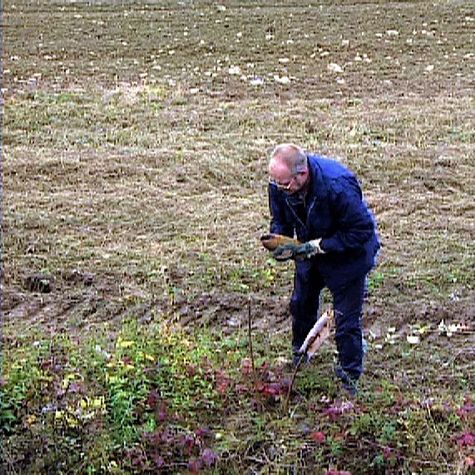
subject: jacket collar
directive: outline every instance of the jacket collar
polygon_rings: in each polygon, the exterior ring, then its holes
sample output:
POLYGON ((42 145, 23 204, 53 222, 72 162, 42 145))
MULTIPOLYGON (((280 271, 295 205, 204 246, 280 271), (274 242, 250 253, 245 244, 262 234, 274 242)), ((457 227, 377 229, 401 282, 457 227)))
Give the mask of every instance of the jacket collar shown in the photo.
POLYGON ((308 198, 309 200, 318 199, 322 199, 327 195, 328 191, 327 184, 323 178, 323 174, 321 166, 319 162, 318 156, 314 155, 307 155, 308 166, 310 175, 310 181, 309 188, 307 193, 309 194, 308 198))

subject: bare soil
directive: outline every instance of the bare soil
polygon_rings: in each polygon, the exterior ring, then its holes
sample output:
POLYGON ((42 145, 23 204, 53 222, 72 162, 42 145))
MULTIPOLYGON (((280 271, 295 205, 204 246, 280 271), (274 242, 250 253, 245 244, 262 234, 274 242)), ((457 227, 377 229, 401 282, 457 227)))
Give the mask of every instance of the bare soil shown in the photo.
POLYGON ((386 327, 445 320, 474 325, 474 140, 473 9, 470 1, 414 2, 228 2, 149 2, 125 6, 112 2, 6 2, 4 14, 4 195, 3 200, 4 274, 2 305, 6 338, 20 331, 69 329, 83 332, 109 322, 113 326, 124 318, 183 320, 184 325, 218 325, 230 331, 246 323, 250 304, 255 327, 285 332, 289 322, 287 306, 292 280, 291 267, 271 264, 257 237, 267 230, 266 163, 268 150, 279 141, 292 140, 311 150, 338 157, 357 172, 377 217, 384 246, 376 273, 365 325, 386 327), (48 294, 27 284, 28 278, 40 274, 52 279, 48 294))

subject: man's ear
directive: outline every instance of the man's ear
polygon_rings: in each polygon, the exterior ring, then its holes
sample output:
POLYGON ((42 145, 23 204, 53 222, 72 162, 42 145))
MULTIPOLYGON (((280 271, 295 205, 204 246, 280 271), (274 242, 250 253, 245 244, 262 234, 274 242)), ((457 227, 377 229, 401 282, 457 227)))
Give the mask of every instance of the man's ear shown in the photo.
POLYGON ((309 170, 307 167, 307 169, 301 172, 300 173, 305 176, 305 181, 306 181, 309 175, 309 170))

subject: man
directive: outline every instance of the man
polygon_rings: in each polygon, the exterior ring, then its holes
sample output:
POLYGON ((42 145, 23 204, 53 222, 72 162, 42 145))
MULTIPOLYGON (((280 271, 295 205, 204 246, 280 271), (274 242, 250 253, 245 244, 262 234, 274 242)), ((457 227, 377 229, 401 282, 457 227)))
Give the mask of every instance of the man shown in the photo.
POLYGON ((303 149, 293 144, 281 144, 274 149, 269 164, 269 203, 271 215, 270 232, 296 238, 303 244, 288 244, 278 247, 273 254, 277 260, 295 259, 296 263, 293 292, 290 305, 292 317, 292 343, 295 363, 299 357, 298 351, 308 333, 318 318, 320 295, 324 287, 328 287, 332 295, 335 315, 336 339, 339 361, 336 371, 344 386, 351 394, 355 394, 358 380, 363 372, 363 342, 361 321, 367 274, 375 264, 375 257, 380 246, 373 217, 363 200, 360 186, 354 174, 338 162, 316 155, 305 153, 303 149))

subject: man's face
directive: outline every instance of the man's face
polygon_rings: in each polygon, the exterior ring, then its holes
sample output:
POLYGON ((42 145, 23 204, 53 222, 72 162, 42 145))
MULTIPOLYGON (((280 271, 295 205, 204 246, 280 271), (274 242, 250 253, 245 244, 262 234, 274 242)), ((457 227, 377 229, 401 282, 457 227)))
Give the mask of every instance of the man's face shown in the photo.
POLYGON ((303 188, 307 181, 308 175, 308 170, 301 172, 293 173, 287 168, 278 168, 273 170, 272 171, 269 180, 272 184, 276 185, 278 188, 286 193, 291 194, 295 193, 299 191, 303 188))

